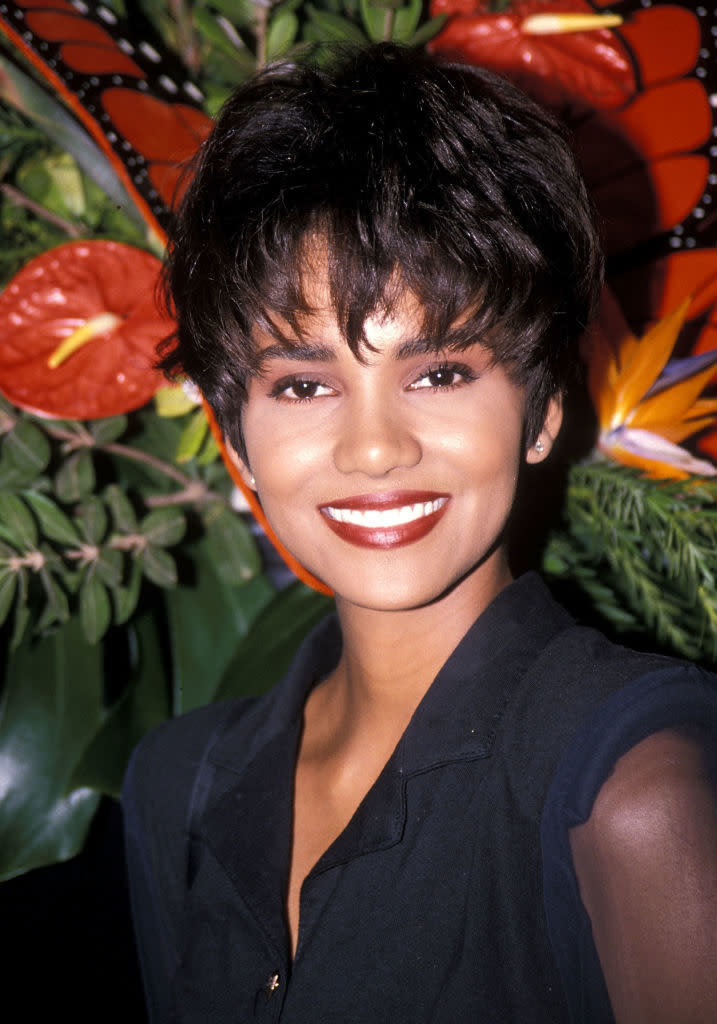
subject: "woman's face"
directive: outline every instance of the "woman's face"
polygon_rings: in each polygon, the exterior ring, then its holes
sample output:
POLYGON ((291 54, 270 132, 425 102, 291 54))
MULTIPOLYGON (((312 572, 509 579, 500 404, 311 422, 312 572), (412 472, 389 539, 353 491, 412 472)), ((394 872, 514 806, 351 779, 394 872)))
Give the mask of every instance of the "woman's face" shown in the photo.
POLYGON ((407 295, 392 318, 368 320, 365 334, 374 351, 366 350, 364 364, 351 354, 331 311, 313 317, 295 351, 282 350, 269 335, 256 338, 265 355, 263 374, 250 380, 242 421, 248 461, 241 466, 245 479, 257 492, 268 519, 280 540, 305 567, 333 588, 338 600, 376 609, 393 610, 421 607, 458 587, 482 587, 493 577, 508 582, 502 534, 514 500, 521 459, 536 462, 546 456, 560 423, 560 405, 553 402, 541 437, 542 451, 522 451, 524 396, 500 366, 491 365, 490 353, 479 344, 461 352, 435 353, 421 336, 419 307, 407 295))

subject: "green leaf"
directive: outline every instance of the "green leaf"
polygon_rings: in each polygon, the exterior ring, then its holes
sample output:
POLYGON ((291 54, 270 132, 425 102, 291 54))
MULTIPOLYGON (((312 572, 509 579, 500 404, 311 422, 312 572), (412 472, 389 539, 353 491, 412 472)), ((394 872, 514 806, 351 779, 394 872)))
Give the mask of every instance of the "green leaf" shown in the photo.
POLYGON ((395 23, 395 4, 388 2, 380 7, 375 0, 360 0, 359 8, 363 25, 371 41, 375 42, 388 41, 391 37, 390 27, 395 23))
POLYGON ((92 457, 88 449, 84 448, 69 456, 57 472, 55 479, 55 492, 62 503, 70 504, 79 501, 82 497, 91 493, 95 486, 95 475, 92 457))
POLYGON ((260 610, 271 600, 275 591, 265 575, 260 575, 240 586, 228 586, 221 577, 211 556, 206 538, 202 539, 189 550, 194 568, 191 585, 183 585, 164 594, 169 630, 172 670, 173 714, 178 714, 212 700, 224 672, 240 640, 245 636, 260 610))
POLYGON ((197 455, 203 443, 209 429, 207 418, 202 408, 197 408, 189 417, 181 433, 177 447, 175 458, 177 463, 183 464, 189 461, 197 455))
POLYGON ((292 12, 286 10, 277 14, 271 19, 268 30, 266 47, 267 51, 267 59, 271 60, 284 55, 289 49, 295 40, 299 29, 299 22, 297 16, 292 12))
POLYGON ((169 687, 161 654, 163 646, 162 630, 154 614, 146 612, 125 631, 132 664, 127 688, 110 710, 101 727, 91 740, 76 768, 71 781, 71 787, 89 787, 111 796, 118 797, 131 752, 146 732, 170 716, 169 687))
POLYGON ((129 581, 127 585, 117 587, 113 589, 113 596, 115 612, 114 619, 116 625, 124 624, 130 619, 137 606, 141 590, 142 572, 142 566, 138 558, 132 562, 129 581))
POLYGON ((175 586, 177 582, 177 573, 175 561, 172 557, 164 548, 147 545, 141 553, 139 559, 144 575, 153 583, 162 588, 167 588, 175 586))
POLYGON ((44 615, 40 619, 36 628, 39 631, 56 622, 66 622, 70 616, 68 599, 63 589, 47 570, 43 569, 40 573, 40 577, 47 600, 47 604, 44 615))
MULTIPOLYGON (((25 604, 18 602, 15 612, 12 635, 10 641, 10 651, 14 652, 22 642, 26 635, 31 616, 30 608, 25 604)), ((16 576, 21 587, 22 587, 23 572, 16 576)))
POLYGON ((392 35, 392 40, 402 43, 407 43, 412 40, 420 20, 423 8, 423 0, 409 0, 408 4, 397 10, 394 19, 392 35))
POLYGON ((234 696, 245 696, 263 693, 281 679, 288 669, 299 645, 311 628, 334 608, 333 600, 298 582, 282 590, 260 614, 249 632, 236 650, 216 693, 216 699, 234 696))
POLYGON ((212 6, 221 13, 234 22, 232 23, 245 27, 250 27, 254 25, 256 15, 255 8, 251 0, 212 0, 212 6))
POLYGON ((21 549, 26 551, 36 548, 38 543, 38 532, 34 518, 23 501, 16 495, 6 492, 0 492, 0 535, 13 544, 18 545, 21 549))
POLYGON ((97 445, 99 446, 109 444, 115 441, 125 433, 128 421, 126 415, 119 415, 113 417, 91 421, 88 425, 89 430, 97 445))
POLYGON ((9 490, 16 491, 32 485, 36 482, 36 473, 32 470, 21 470, 15 465, 3 454, 0 458, 0 490, 9 490))
POLYGON ((34 424, 27 420, 19 419, 12 430, 6 434, 3 444, 3 452, 14 466, 23 473, 38 475, 47 467, 51 456, 51 446, 44 432, 34 424))
POLYGON ((25 491, 22 496, 34 513, 37 519, 43 535, 49 539, 65 545, 76 545, 80 539, 79 535, 71 521, 52 499, 43 494, 32 491, 25 491))
POLYGON ((408 41, 409 45, 413 47, 420 47, 426 45, 443 27, 447 20, 447 14, 441 14, 429 20, 419 27, 408 41))
MULTIPOLYGON (((232 23, 226 17, 222 16, 217 20, 211 13, 196 6, 193 11, 193 17, 204 38, 220 51, 230 58, 245 75, 251 75, 256 69, 256 60, 246 47, 232 23)), ((230 17, 237 23, 236 9, 230 17)))
POLYGON ((105 507, 101 499, 95 495, 90 495, 76 509, 75 520, 88 543, 94 545, 99 545, 103 540, 107 531, 108 519, 105 507))
POLYGON ((12 571, 6 570, 0 573, 0 626, 4 623, 11 610, 17 587, 17 581, 16 574, 12 571))
POLYGON ((160 508, 150 511, 142 520, 139 527, 139 531, 150 544, 166 547, 176 544, 181 540, 185 533, 186 527, 186 520, 184 514, 176 507, 160 508))
POLYGON ((281 15, 287 12, 297 12, 302 6, 303 0, 284 0, 284 2, 276 5, 273 9, 275 17, 281 15))
POLYGON ((72 857, 81 849, 98 802, 97 794, 86 788, 72 788, 69 783, 79 757, 102 722, 103 665, 101 648, 87 645, 78 620, 73 620, 41 640, 24 637, 7 664, 0 718, 0 762, 3 766, 3 798, 0 802, 0 878, 7 879, 26 871, 72 857))
POLYGON ((334 41, 343 42, 351 42, 366 46, 367 38, 363 31, 355 24, 340 16, 318 9, 307 3, 306 11, 311 21, 320 32, 322 40, 328 42, 334 41))
POLYGON ((104 635, 111 621, 111 606, 106 587, 96 575, 92 574, 87 577, 80 588, 79 597, 80 618, 83 630, 88 643, 95 644, 104 635))
POLYGON ((119 551, 105 545, 101 548, 98 556, 94 564, 94 570, 96 574, 106 585, 112 589, 116 588, 121 583, 124 561, 123 554, 119 551))
POLYGON ((230 585, 245 583, 261 571, 261 558, 258 546, 246 524, 240 516, 222 503, 218 502, 211 505, 203 512, 202 517, 205 526, 208 548, 218 573, 223 581, 230 585))
POLYGON ((110 510, 114 524, 117 530, 123 533, 136 533, 138 529, 138 521, 132 504, 122 488, 116 484, 110 484, 105 488, 104 495, 105 502, 110 510))
POLYGON ((201 449, 197 456, 197 461, 198 465, 204 467, 209 465, 218 459, 220 454, 220 450, 211 432, 208 432, 201 449))

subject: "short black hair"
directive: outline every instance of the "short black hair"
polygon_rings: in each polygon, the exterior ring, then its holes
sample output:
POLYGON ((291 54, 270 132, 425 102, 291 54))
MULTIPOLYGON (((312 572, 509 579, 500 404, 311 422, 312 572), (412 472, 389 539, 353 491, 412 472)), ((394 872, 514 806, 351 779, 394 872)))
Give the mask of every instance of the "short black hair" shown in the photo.
POLYGON ((318 241, 325 255, 331 301, 348 345, 360 359, 365 322, 372 315, 388 314, 405 289, 415 294, 424 312, 423 332, 441 348, 484 343, 527 394, 526 443, 535 441, 550 397, 563 391, 578 361, 577 340, 594 313, 602 280, 602 255, 591 203, 562 126, 509 82, 483 69, 459 65, 390 43, 337 54, 324 65, 277 63, 262 70, 229 98, 199 155, 171 235, 165 281, 178 330, 163 352, 162 366, 169 374, 181 372, 198 384, 229 441, 242 453, 241 416, 247 376, 260 370, 253 334, 257 325, 290 345, 277 324, 277 313, 298 337, 311 310, 304 288, 307 266, 318 241))

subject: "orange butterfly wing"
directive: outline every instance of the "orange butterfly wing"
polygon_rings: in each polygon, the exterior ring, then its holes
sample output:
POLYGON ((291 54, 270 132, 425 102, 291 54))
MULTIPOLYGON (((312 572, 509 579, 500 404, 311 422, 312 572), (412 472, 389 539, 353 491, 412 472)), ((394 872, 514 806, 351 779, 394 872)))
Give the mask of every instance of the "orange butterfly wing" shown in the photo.
POLYGON ((201 109, 202 95, 196 86, 178 73, 178 68, 166 69, 167 58, 148 42, 134 43, 126 26, 110 9, 98 4, 90 11, 84 2, 76 7, 67 0, 23 0, 22 4, 1 0, 0 5, 0 29, 33 66, 42 78, 59 94, 110 161, 122 183, 135 200, 146 221, 164 239, 168 212, 176 202, 182 172, 211 128, 211 120, 201 109))

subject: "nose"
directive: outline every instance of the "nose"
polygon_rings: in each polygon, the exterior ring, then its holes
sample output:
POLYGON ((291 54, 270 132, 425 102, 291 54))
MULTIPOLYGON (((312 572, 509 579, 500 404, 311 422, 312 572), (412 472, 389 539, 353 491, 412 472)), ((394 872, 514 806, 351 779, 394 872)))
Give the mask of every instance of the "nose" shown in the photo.
POLYGON ((345 409, 339 436, 334 447, 334 463, 342 473, 362 473, 371 477, 383 477, 395 469, 414 467, 420 460, 422 453, 421 446, 414 430, 400 410, 386 401, 365 401, 357 400, 345 409))

